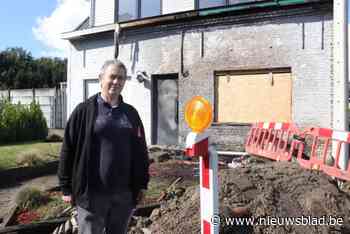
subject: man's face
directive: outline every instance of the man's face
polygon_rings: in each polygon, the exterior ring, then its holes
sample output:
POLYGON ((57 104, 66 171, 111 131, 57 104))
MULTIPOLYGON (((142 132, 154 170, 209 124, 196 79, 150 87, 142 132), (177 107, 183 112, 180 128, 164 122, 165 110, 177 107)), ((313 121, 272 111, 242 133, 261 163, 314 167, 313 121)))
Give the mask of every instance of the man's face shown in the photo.
POLYGON ((101 91, 104 95, 113 96, 119 96, 125 84, 126 78, 125 70, 113 64, 109 65, 100 79, 101 83, 101 91))

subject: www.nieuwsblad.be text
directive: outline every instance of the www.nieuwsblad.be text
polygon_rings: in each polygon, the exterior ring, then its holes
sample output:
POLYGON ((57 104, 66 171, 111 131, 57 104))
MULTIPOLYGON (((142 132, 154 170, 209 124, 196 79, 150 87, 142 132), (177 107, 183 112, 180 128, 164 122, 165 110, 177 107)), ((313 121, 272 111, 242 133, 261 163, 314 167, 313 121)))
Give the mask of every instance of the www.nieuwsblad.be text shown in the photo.
POLYGON ((308 225, 315 226, 325 225, 330 226, 336 226, 343 225, 343 221, 344 221, 342 217, 330 216, 313 217, 311 216, 289 217, 271 217, 271 216, 255 218, 253 217, 221 217, 218 215, 214 215, 211 220, 213 225, 236 226, 253 226, 257 225, 264 226, 283 226, 287 225, 308 226, 308 225))

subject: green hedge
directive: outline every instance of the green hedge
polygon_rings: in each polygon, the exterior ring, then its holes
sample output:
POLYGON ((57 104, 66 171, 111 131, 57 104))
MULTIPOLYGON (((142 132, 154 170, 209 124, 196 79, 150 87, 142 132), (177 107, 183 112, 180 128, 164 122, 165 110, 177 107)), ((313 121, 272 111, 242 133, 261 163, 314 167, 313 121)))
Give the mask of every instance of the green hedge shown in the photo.
POLYGON ((47 135, 48 131, 46 121, 40 108, 39 104, 34 101, 28 106, 23 105, 19 104, 12 104, 7 100, 0 100, 0 144, 14 142, 37 140, 45 139, 47 135))

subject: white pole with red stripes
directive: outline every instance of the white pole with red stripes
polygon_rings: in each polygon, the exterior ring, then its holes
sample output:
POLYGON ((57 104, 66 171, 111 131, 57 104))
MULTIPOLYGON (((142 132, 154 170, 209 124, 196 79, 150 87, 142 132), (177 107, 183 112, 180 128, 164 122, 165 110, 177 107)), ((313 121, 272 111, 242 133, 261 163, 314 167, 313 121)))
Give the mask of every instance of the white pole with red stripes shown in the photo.
POLYGON ((218 158, 216 150, 212 146, 208 148, 209 144, 209 137, 206 132, 200 133, 190 132, 186 139, 186 156, 199 156, 200 166, 200 196, 201 230, 202 234, 219 234, 219 225, 215 225, 212 221, 212 218, 216 217, 219 213, 218 188, 218 158))
POLYGON ((186 156, 199 157, 200 165, 200 199, 201 233, 204 234, 219 234, 219 227, 220 219, 218 219, 219 210, 218 209, 218 158, 217 153, 213 147, 209 147, 209 135, 204 130, 209 127, 212 121, 212 116, 213 114, 211 104, 204 98, 200 96, 197 96, 188 102, 185 108, 185 119, 192 131, 188 135, 186 139, 186 156))

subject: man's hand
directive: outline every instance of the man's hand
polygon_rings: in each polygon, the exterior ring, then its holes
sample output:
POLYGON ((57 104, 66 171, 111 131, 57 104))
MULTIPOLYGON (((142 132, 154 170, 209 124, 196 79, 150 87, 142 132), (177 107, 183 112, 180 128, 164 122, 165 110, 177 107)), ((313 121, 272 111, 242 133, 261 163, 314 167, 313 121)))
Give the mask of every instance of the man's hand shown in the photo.
POLYGON ((63 194, 62 199, 65 203, 71 203, 71 199, 72 201, 71 196, 72 195, 64 195, 63 194))

